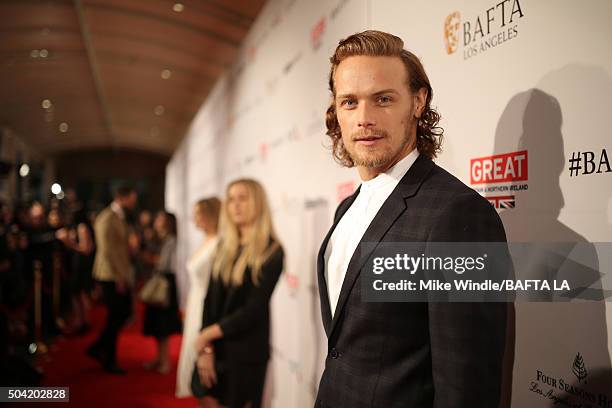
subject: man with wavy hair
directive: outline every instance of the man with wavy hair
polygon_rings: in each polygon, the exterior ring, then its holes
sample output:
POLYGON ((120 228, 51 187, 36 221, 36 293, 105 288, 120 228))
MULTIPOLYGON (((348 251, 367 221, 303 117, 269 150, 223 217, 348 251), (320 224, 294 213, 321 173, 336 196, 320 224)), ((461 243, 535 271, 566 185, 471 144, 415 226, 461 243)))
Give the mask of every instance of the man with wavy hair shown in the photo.
POLYGON ((497 407, 500 401, 503 356, 505 347, 506 305, 501 303, 367 303, 362 301, 360 276, 361 268, 359 243, 369 242, 506 242, 505 232, 496 211, 485 199, 432 161, 440 151, 443 131, 438 125, 440 115, 431 107, 432 87, 419 59, 404 48, 403 40, 393 35, 377 31, 365 31, 341 40, 332 57, 329 84, 332 100, 327 112, 326 122, 334 158, 342 165, 356 168, 362 181, 358 190, 340 204, 336 211, 333 225, 322 244, 318 258, 318 276, 323 324, 328 338, 329 350, 316 401, 316 407, 399 407, 404 408, 497 407))

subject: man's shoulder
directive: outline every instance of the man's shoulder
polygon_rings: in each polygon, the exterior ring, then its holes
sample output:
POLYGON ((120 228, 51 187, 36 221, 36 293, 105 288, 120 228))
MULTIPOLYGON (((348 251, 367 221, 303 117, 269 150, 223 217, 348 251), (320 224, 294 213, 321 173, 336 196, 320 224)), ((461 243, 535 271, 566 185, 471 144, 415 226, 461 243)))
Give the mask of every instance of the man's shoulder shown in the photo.
POLYGON ((104 208, 97 216, 95 221, 95 225, 107 224, 111 220, 116 216, 115 212, 112 210, 110 206, 104 208))
POLYGON ((429 230, 428 235, 433 241, 461 242, 465 241, 502 242, 506 240, 502 222, 496 210, 487 199, 453 175, 436 164, 423 184, 420 192, 421 198, 415 205, 429 212, 431 224, 436 226, 435 235, 429 230))
POLYGON ((444 209, 453 209, 453 211, 464 211, 471 213, 478 211, 497 216, 496 212, 487 199, 445 169, 435 164, 434 164, 421 186, 415 197, 417 206, 425 206, 433 211, 440 211, 444 209))
POLYGON ((99 214, 98 217, 101 218, 107 218, 115 214, 111 207, 110 206, 106 206, 99 214))
POLYGON ((474 190, 469 187, 455 176, 440 166, 434 163, 434 165, 428 176, 430 176, 423 182, 423 187, 428 188, 439 188, 443 187, 453 193, 466 193, 474 190))
POLYGON ((451 173, 436 164, 434 165, 428 176, 424 181, 421 187, 421 191, 430 194, 435 194, 440 200, 448 200, 455 197, 461 196, 463 199, 480 201, 482 200, 486 201, 482 196, 451 173))

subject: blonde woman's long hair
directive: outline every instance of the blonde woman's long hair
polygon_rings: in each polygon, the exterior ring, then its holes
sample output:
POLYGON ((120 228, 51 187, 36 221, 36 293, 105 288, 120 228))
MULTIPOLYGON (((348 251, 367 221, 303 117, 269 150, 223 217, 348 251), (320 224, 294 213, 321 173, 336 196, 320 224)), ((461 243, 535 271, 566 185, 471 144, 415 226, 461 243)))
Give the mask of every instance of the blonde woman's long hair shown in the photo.
POLYGON ((215 232, 218 232, 219 221, 219 217, 221 210, 222 205, 220 200, 216 197, 211 197, 207 198, 201 199, 195 204, 195 211, 200 213, 210 221, 215 232))
POLYGON ((261 268, 270 255, 280 247, 274 230, 265 192, 260 183, 252 179, 237 179, 229 184, 226 191, 226 199, 223 203, 220 222, 220 234, 221 238, 213 264, 213 277, 222 279, 225 284, 236 286, 243 284, 246 267, 250 268, 252 272, 252 279, 255 286, 259 283, 261 268), (240 183, 247 187, 254 212, 254 219, 251 231, 242 252, 238 255, 240 243, 239 229, 228 214, 228 201, 227 196, 231 187, 240 183), (270 239, 272 239, 272 245, 270 245, 270 239))

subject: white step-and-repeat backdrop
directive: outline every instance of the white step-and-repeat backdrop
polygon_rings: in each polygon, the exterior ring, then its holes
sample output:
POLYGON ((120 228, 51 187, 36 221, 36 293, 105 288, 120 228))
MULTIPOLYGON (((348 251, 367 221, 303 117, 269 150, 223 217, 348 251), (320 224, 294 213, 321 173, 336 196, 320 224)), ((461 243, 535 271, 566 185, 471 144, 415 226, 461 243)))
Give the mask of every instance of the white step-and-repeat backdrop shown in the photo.
MULTIPOLYGON (((341 38, 369 28, 391 32, 403 38, 407 47, 421 58, 434 88, 434 103, 440 112, 445 133, 444 151, 436 162, 482 194, 500 211, 510 240, 521 242, 569 241, 580 242, 612 242, 612 2, 608 0, 494 0, 425 2, 381 0, 272 0, 266 5, 242 47, 238 61, 217 84, 167 168, 166 207, 177 214, 180 224, 180 251, 183 262, 203 239, 192 225, 192 206, 198 199, 213 195, 223 196, 228 181, 247 176, 260 180, 267 190, 273 211, 275 225, 286 252, 286 269, 273 297, 273 353, 266 390, 268 407, 311 407, 327 350, 320 318, 315 273, 315 255, 339 201, 359 185, 355 170, 343 169, 332 161, 323 118, 330 97, 327 85, 329 58, 341 38)), ((511 388, 513 407, 612 407, 612 386, 610 365, 612 306, 604 303, 517 304, 511 388)), ((589 265, 602 263, 604 254, 593 251, 593 259, 585 260, 589 265)), ((181 271, 180 282, 183 298, 187 289, 186 274, 181 271)))

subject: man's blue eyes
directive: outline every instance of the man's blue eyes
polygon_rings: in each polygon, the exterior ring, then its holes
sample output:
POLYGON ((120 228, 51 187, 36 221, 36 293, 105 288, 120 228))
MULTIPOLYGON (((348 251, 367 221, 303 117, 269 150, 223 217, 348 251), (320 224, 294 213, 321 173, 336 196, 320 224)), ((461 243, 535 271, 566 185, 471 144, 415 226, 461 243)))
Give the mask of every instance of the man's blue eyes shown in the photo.
MULTIPOLYGON (((376 98, 376 102, 380 104, 386 104, 391 102, 392 100, 390 97, 386 96, 381 96, 376 98)), ((341 102, 341 106, 352 107, 356 105, 358 101, 350 99, 346 99, 341 102)))

